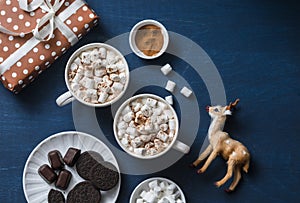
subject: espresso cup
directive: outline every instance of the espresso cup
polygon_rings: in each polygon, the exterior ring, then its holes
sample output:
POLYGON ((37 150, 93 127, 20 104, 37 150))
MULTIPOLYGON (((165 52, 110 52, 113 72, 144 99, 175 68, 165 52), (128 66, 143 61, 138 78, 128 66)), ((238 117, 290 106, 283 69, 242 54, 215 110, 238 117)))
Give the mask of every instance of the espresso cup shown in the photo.
MULTIPOLYGON (((128 86, 129 82, 129 70, 128 65, 123 55, 115 48, 107 44, 101 43, 91 43, 83 46, 73 53, 67 63, 65 70, 65 81, 68 91, 61 95, 56 99, 57 106, 63 106, 71 102, 75 99, 85 105, 93 107, 103 107, 108 106, 112 104, 122 97, 126 90, 128 86), (71 86, 72 82, 71 83, 72 68, 77 65, 79 67, 76 74, 80 74, 78 72, 81 63, 82 67, 87 67, 89 73, 85 72, 83 73, 82 78, 86 77, 85 81, 82 79, 77 82, 79 86, 79 90, 75 91, 71 86), (104 71, 116 71, 115 73, 120 73, 121 71, 120 66, 122 69, 122 78, 123 84, 120 81, 112 81, 109 73, 105 79, 108 85, 108 89, 110 89, 110 93, 115 89, 114 96, 110 97, 106 95, 112 95, 108 93, 105 81, 101 82, 101 78, 98 74, 102 74, 100 68, 104 71), (94 84, 94 89, 89 90, 84 97, 80 97, 80 88, 83 88, 82 94, 84 94, 85 84, 87 87, 87 82, 94 84), (82 60, 89 60, 86 58, 82 59, 84 51, 86 53, 90 53, 89 57, 94 58, 96 62, 91 60, 91 64, 89 65, 83 64, 82 60), (105 91, 101 89, 101 92, 96 86, 101 83, 106 88, 105 91), (102 93, 102 99, 107 96, 107 101, 103 102, 98 102, 100 99, 102 93), (121 83, 123 87, 122 91, 117 91, 117 86, 121 87, 121 83), (101 50, 103 51, 98 53, 101 57, 97 58, 97 50, 101 50), (95 95, 95 91, 97 91, 96 96, 97 94, 98 100, 95 95), (96 68, 98 71, 95 77, 96 72, 96 68), (108 56, 110 57, 108 61, 108 56), (114 89, 114 84, 116 87, 114 89), (102 50, 106 50, 105 52, 102 50), (96 50, 93 52, 91 51, 96 50), (92 101, 90 100, 95 99, 92 101)), ((114 75, 115 78, 119 76, 113 72, 109 72, 114 75)), ((87 58, 88 54, 84 54, 87 58)), ((75 88, 76 84, 73 83, 75 88)))
MULTIPOLYGON (((163 155, 168 152, 172 148, 185 154, 189 153, 190 147, 177 139, 178 137, 179 123, 177 115, 173 107, 160 97, 156 95, 152 94, 139 94, 128 99, 120 106, 115 115, 113 126, 114 133, 116 141, 125 152, 134 157, 142 159, 151 159, 159 157, 163 155), (143 128, 143 124, 134 126, 134 123, 144 122, 146 123, 144 126, 146 130, 147 121, 156 120, 153 124, 152 122, 153 126, 159 125, 158 133, 155 135, 154 142, 162 142, 162 144, 166 143, 167 144, 162 151, 159 152, 152 155, 151 154, 147 154, 146 145, 152 141, 142 143, 143 147, 133 147, 132 142, 136 137, 147 136, 154 136, 154 133, 149 130, 149 133, 143 132, 143 128), (143 114, 147 114, 147 105, 153 106, 158 105, 150 110, 148 108, 149 113, 148 118, 141 113, 138 112, 140 111, 145 113, 143 114), (126 140, 128 136, 133 136, 128 138, 128 140, 131 140, 131 144, 126 145, 126 140), (167 115, 168 120, 162 122, 162 119, 167 115), (145 154, 139 154, 143 149, 145 154), (168 136, 167 141, 161 141, 166 139, 166 135, 168 136), (140 119, 136 120, 138 114, 140 119), (146 119, 145 118, 149 119, 146 121, 142 119, 146 119), (132 116, 131 121, 130 118, 131 114, 132 116), (160 110, 162 110, 160 115, 160 110), (165 126, 168 125, 168 128, 165 126), (141 110, 139 110, 139 106, 141 110)), ((144 137, 145 139, 148 137, 144 137)))

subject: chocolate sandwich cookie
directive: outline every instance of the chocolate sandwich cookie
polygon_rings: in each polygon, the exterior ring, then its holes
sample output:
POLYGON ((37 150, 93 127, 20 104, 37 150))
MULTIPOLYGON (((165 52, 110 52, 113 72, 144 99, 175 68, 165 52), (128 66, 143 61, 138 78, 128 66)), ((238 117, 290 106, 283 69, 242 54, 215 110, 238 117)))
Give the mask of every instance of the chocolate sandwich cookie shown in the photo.
POLYGON ((98 153, 94 151, 86 151, 80 155, 76 163, 76 169, 78 173, 82 178, 86 180, 90 180, 89 177, 90 171, 93 166, 103 161, 103 157, 98 153))
POLYGON ((65 199, 63 195, 60 191, 52 189, 51 189, 48 194, 48 203, 65 203, 65 199))
POLYGON ((111 189, 116 186, 119 180, 119 173, 117 169, 112 163, 108 162, 102 162, 98 164, 94 166, 93 166, 90 172, 90 178, 93 184, 98 188, 103 191, 106 191, 111 189))
POLYGON ((99 203, 101 199, 101 195, 100 191, 95 188, 90 182, 86 181, 78 183, 68 194, 67 197, 67 203, 99 203))

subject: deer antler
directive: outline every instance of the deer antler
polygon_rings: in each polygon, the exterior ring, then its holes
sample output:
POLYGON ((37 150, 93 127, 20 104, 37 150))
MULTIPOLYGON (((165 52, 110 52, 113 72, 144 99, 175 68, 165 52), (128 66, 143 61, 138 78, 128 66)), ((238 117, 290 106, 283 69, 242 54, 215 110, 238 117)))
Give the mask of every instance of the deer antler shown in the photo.
POLYGON ((240 100, 241 99, 236 99, 234 103, 230 102, 228 106, 227 105, 226 110, 230 110, 237 105, 240 100))

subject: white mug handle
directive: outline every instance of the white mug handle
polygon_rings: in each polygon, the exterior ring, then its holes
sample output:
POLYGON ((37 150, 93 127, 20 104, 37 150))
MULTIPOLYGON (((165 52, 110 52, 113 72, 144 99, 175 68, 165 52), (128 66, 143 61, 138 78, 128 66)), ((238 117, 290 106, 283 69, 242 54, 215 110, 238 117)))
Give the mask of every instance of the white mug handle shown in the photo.
POLYGON ((57 105, 61 107, 71 102, 75 99, 69 90, 68 92, 66 92, 58 97, 56 100, 57 105))
POLYGON ((186 154, 190 151, 190 147, 182 142, 177 140, 176 140, 172 147, 172 148, 185 154, 186 154))

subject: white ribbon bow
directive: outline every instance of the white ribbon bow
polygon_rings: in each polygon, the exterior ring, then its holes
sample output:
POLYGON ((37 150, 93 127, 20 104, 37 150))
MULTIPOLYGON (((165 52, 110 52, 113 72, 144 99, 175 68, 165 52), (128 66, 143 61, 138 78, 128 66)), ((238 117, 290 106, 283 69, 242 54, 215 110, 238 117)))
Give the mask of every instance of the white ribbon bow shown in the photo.
POLYGON ((65 0, 55 0, 54 4, 52 5, 50 1, 52 0, 34 0, 29 4, 28 5, 28 0, 19 0, 19 4, 20 8, 28 12, 30 12, 39 8, 40 8, 47 12, 47 14, 40 19, 35 28, 33 31, 33 34, 38 40, 43 41, 49 41, 51 38, 54 31, 54 22, 56 12, 60 9, 63 4, 65 0), (46 36, 49 36, 46 38, 47 37, 42 37, 40 31, 39 31, 42 26, 49 21, 50 28, 46 31, 48 31, 46 36))

